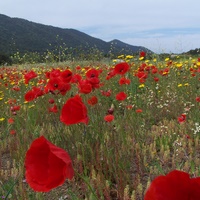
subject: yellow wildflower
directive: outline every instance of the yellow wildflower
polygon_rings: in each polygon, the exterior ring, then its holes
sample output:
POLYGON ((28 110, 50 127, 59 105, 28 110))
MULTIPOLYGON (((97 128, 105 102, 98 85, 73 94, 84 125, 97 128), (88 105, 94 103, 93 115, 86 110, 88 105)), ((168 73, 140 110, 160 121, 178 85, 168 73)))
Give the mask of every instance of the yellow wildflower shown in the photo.
POLYGON ((13 81, 9 84, 14 85, 16 83, 13 81))
POLYGON ((192 59, 192 62, 195 63, 197 61, 194 59, 192 59))
POLYGON ((163 75, 168 74, 168 72, 163 72, 163 75))
POLYGON ((124 55, 120 55, 116 58, 124 58, 124 55))
POLYGON ((128 55, 127 54, 126 59, 132 59, 134 57, 132 55, 128 55))
POLYGON ((144 58, 145 57, 140 57, 139 60, 143 60, 144 58))
POLYGON ((182 63, 177 63, 176 66, 178 67, 182 67, 182 63))
POLYGON ((140 88, 142 88, 146 86, 144 84, 140 84, 139 87, 140 88))
POLYGON ((35 106, 36 105, 32 105, 28 106, 28 108, 31 108, 35 106))

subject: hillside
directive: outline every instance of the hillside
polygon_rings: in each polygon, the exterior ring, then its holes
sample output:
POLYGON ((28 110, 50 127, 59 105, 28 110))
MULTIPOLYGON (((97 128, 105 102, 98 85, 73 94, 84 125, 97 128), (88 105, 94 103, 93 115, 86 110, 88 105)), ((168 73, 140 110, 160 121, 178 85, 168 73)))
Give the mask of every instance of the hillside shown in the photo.
POLYGON ((141 51, 151 51, 143 47, 126 44, 118 40, 114 40, 110 42, 106 42, 100 39, 92 37, 84 33, 74 29, 64 29, 32 22, 24 19, 16 18, 12 18, 5 15, 0 14, 0 53, 8 54, 12 54, 18 51, 22 53, 31 52, 37 52, 41 53, 50 50, 54 50, 60 46, 67 48, 76 49, 81 49, 85 52, 89 51, 92 48, 98 49, 100 51, 105 54, 108 54, 112 46, 113 53, 135 53, 141 51))

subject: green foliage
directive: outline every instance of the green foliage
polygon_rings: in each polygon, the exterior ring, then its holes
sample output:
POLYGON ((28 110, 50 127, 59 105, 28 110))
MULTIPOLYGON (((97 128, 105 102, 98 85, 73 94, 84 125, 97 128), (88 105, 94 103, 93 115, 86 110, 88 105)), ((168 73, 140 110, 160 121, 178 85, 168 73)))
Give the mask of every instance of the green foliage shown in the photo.
MULTIPOLYGON (((200 65, 196 59, 185 59, 185 57, 166 58, 158 57, 148 60, 140 60, 136 57, 129 58, 130 70, 125 76, 131 80, 130 85, 119 85, 120 74, 106 81, 107 74, 115 63, 95 62, 95 55, 100 53, 93 49, 90 57, 93 61, 81 62, 76 60, 72 62, 49 63, 55 60, 54 56, 49 50, 48 54, 49 64, 43 65, 19 65, 0 69, 3 76, 0 80, 1 85, 0 94, 0 125, 0 144, 1 192, 4 196, 10 192, 15 199, 75 199, 135 199, 142 200, 146 189, 149 184, 156 176, 167 173, 173 169, 183 170, 194 176, 199 176, 200 172, 199 163, 199 139, 200 135, 199 118, 199 103, 195 98, 200 95, 199 81, 200 75, 198 71, 200 65), (94 90, 89 94, 81 94, 84 103, 87 107, 90 120, 88 125, 78 124, 67 126, 60 122, 59 117, 63 105, 73 94, 77 94, 78 89, 76 84, 72 84, 72 88, 65 96, 49 93, 28 103, 24 101, 24 94, 34 86, 45 85, 41 80, 47 81, 45 73, 57 68, 64 70, 68 65, 73 73, 78 73, 84 78, 88 67, 101 69, 100 80, 102 84, 100 88, 94 90), (75 178, 71 181, 66 181, 65 184, 47 193, 35 193, 24 180, 24 157, 32 141, 42 135, 43 135, 54 144, 68 151, 73 161, 73 165, 76 173, 75 178), (135 74, 141 66, 146 66, 145 71, 150 73, 143 84, 135 74), (24 85, 24 75, 28 70, 34 70, 39 76, 24 85), (47 109, 51 106, 47 101, 53 97, 59 111, 58 113, 49 113, 47 109), (20 110, 14 115, 11 111, 9 99, 16 99, 16 104, 21 106, 20 110), (103 118, 113 106, 115 119, 110 123, 105 122, 103 118), (115 95, 122 90, 129 96, 125 101, 120 102, 115 99, 115 95), (87 105, 87 99, 92 96, 98 97, 98 103, 93 106, 87 105), (187 117, 185 123, 179 123, 177 119, 184 112, 187 117), (112 90, 111 97, 102 96, 101 91, 112 90), (152 66, 156 66, 160 72, 155 74, 151 73, 152 66), (7 122, 10 117, 16 119, 12 125, 7 122), (159 82, 154 82, 154 76, 159 77, 159 82), (13 129, 17 132, 13 135, 9 132, 13 129), (19 91, 13 90, 17 85, 20 89, 19 91), (164 69, 170 69, 165 73, 161 73, 164 69), (77 71, 76 66, 80 65, 81 69, 77 71), (139 108, 143 112, 136 112, 139 108)), ((32 61, 37 55, 33 54, 28 57, 21 57, 19 53, 14 56, 32 61)), ((61 56, 57 61, 68 59, 61 56)))
POLYGON ((199 55, 200 55, 200 48, 196 48, 196 49, 188 51, 187 54, 194 56, 199 55))
POLYGON ((0 65, 11 65, 12 64, 12 60, 11 59, 8 55, 2 54, 0 52, 0 65))

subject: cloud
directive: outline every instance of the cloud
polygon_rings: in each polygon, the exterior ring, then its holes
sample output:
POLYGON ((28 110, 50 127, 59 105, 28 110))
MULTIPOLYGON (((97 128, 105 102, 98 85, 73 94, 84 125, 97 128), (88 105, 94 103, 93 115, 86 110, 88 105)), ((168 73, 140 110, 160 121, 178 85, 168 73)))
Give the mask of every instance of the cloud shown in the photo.
POLYGON ((139 46, 142 44, 147 48, 148 48, 156 53, 179 53, 186 52, 192 49, 199 48, 200 46, 200 42, 199 37, 200 39, 200 33, 198 34, 191 34, 193 35, 188 34, 183 36, 182 35, 168 36, 157 37, 141 38, 126 38, 122 39, 123 42, 134 45, 139 46))
POLYGON ((73 28, 95 37, 108 41, 114 39, 118 39, 124 41, 133 41, 140 46, 144 46, 152 41, 152 48, 155 48, 156 44, 158 49, 160 49, 159 44, 166 45, 166 49, 176 45, 177 38, 182 38, 184 50, 188 47, 187 39, 191 43, 189 46, 198 47, 200 39, 199 35, 200 29, 198 28, 199 20, 199 0, 166 0, 148 0, 144 1, 124 0, 117 0, 113 1, 109 0, 82 0, 76 1, 56 0, 39 0, 7 0, 5 1, 0 1, 1 13, 9 16, 23 18, 31 21, 63 28, 73 28), (196 46, 194 40, 196 40, 196 46))

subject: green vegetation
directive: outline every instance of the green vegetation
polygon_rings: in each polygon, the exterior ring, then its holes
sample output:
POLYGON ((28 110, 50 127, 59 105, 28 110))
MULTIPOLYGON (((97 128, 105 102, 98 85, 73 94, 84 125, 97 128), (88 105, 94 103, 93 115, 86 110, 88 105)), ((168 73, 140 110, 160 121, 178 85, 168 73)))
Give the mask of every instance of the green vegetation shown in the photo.
POLYGON ((83 61, 74 61, 44 64, 27 64, 0 68, 0 163, 0 196, 7 196, 11 199, 23 200, 28 199, 32 200, 39 199, 69 199, 73 200, 77 199, 107 199, 142 200, 145 192, 151 181, 158 175, 165 174, 174 169, 186 171, 193 177, 200 176, 199 160, 200 150, 199 146, 200 128, 199 114, 200 102, 200 61, 197 57, 189 58, 177 56, 172 60, 169 56, 163 59, 158 56, 149 59, 137 56, 122 56, 118 56, 130 65, 130 70, 122 76, 118 74, 108 79, 108 73, 110 73, 115 65, 115 61, 111 62, 83 61), (75 175, 73 181, 66 181, 65 184, 47 193, 35 193, 25 181, 24 157, 32 141, 42 135, 54 144, 66 150, 72 159, 75 175), (74 74, 78 74, 85 80, 87 70, 94 69, 102 71, 99 75, 100 87, 93 90, 88 94, 80 94, 88 110, 89 124, 78 124, 67 126, 60 121, 60 112, 65 102, 71 97, 80 92, 77 84, 71 83, 71 88, 64 96, 55 92, 48 93, 29 102, 25 102, 24 95, 35 86, 45 87, 49 80, 46 76, 47 72, 57 69, 62 71, 68 68, 74 74), (38 75, 27 84, 24 83, 24 75, 32 70, 38 75), (127 94, 127 98, 121 102, 116 99, 116 94, 123 91, 127 94), (50 112, 51 105, 48 101, 53 98, 59 112, 50 112), (109 123, 104 120, 105 115, 111 112, 113 109, 114 120, 109 123), (87 103, 92 96, 96 96, 98 101, 94 106, 87 103), (131 80, 129 84, 118 84, 122 77, 131 80), (103 91, 110 92, 110 96, 101 95, 103 91), (19 110, 13 111, 15 106, 19 106, 19 110))

